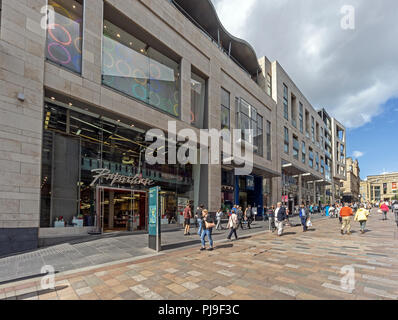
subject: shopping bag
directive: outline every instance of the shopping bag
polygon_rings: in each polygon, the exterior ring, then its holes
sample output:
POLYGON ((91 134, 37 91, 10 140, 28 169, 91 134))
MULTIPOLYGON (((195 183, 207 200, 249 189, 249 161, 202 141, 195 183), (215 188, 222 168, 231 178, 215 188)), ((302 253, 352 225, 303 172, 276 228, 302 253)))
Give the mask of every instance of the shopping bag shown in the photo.
POLYGON ((307 223, 307 227, 312 227, 312 223, 311 220, 308 220, 307 223))

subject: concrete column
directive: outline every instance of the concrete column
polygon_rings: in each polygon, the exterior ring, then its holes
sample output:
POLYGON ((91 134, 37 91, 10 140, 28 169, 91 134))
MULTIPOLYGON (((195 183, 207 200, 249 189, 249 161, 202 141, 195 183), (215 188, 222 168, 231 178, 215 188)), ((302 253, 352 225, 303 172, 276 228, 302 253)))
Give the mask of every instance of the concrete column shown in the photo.
MULTIPOLYGON (((210 76, 208 80, 208 110, 205 114, 205 127, 212 129, 222 130, 221 129, 221 70, 219 65, 215 61, 214 57, 210 62, 210 76)), ((221 152, 219 155, 220 164, 208 164, 208 203, 210 212, 215 212, 221 207, 221 152)))
POLYGON ((108 226, 111 230, 114 226, 114 191, 109 191, 109 211, 108 226))
POLYGON ((103 27, 103 0, 85 0, 84 3, 83 32, 82 61, 82 77, 97 84, 101 84, 102 80, 102 49, 103 27))
POLYGON ((181 91, 181 120, 189 124, 191 123, 191 64, 186 58, 182 58, 180 67, 181 91))
POLYGON ((299 175, 298 178, 298 205, 301 205, 302 201, 303 203, 302 194, 302 175, 299 175))
POLYGON ((316 203, 317 202, 316 191, 316 181, 313 181, 313 186, 314 198, 313 196, 314 201, 312 202, 316 203))
POLYGON ((40 27, 40 22, 43 16, 39 10, 47 4, 47 0, 26 1, 2 0, 0 43, 0 191, 0 256, 22 251, 36 249, 38 242, 38 231, 40 223, 40 201, 42 136, 43 120, 43 90, 46 31, 40 27))

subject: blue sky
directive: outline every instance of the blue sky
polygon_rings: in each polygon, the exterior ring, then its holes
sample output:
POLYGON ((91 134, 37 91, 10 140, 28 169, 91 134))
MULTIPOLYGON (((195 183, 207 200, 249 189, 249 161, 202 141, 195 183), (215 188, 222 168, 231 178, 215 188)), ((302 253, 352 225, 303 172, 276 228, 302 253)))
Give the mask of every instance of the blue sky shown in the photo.
POLYGON ((380 174, 384 172, 398 172, 398 98, 396 99, 391 99, 382 106, 382 113, 374 117, 371 122, 359 128, 347 130, 347 156, 352 156, 356 151, 364 154, 358 158, 361 171, 361 178, 364 179, 369 175, 373 175, 380 174))
POLYGON ((324 108, 347 128, 347 156, 357 155, 360 165, 362 179, 370 175, 386 172, 398 172, 398 46, 397 38, 398 26, 396 14, 398 10, 398 1, 386 0, 371 1, 367 0, 335 0, 212 0, 223 24, 230 33, 247 41, 253 46, 258 57, 266 56, 272 61, 277 60, 282 66, 315 109, 324 108), (347 21, 347 3, 351 7, 349 19, 354 29, 342 28, 342 21, 347 21))

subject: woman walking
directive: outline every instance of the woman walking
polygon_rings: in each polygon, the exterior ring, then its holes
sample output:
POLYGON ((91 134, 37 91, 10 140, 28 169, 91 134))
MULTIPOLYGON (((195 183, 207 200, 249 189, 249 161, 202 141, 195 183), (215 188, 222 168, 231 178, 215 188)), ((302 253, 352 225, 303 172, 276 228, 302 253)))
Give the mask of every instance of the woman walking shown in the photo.
POLYGON ((221 230, 223 229, 221 225, 221 219, 223 214, 223 210, 222 212, 221 208, 217 211, 216 216, 217 223, 216 228, 216 230, 221 230))
POLYGON ((366 225, 368 218, 368 217, 370 214, 370 212, 369 211, 365 209, 364 204, 362 204, 361 203, 359 211, 358 209, 355 215, 354 220, 360 223, 360 231, 363 235, 365 232, 366 225))
POLYGON ((213 252, 213 247, 212 230, 215 226, 208 213, 208 210, 203 210, 202 227, 201 241, 202 245, 200 251, 202 251, 206 250, 206 243, 205 238, 207 235, 209 242, 210 246, 208 250, 213 252))
POLYGON ((383 221, 385 220, 389 220, 387 218, 388 211, 389 213, 389 208, 386 204, 386 203, 383 202, 381 206, 380 207, 381 212, 382 210, 383 216, 383 221))
POLYGON ((230 229, 230 232, 227 238, 228 240, 232 241, 232 237, 233 233, 235 235, 235 239, 238 240, 237 232, 238 224, 238 217, 236 213, 237 212, 233 212, 231 216, 229 217, 229 221, 227 227, 228 228, 230 229))

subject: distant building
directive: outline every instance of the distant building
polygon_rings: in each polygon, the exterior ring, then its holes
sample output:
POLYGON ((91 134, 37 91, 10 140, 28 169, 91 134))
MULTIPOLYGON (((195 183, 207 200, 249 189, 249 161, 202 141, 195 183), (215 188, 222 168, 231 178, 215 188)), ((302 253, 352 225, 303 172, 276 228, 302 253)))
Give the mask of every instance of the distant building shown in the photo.
POLYGON ((360 201, 360 181, 361 183, 360 175, 360 171, 359 164, 358 160, 354 160, 351 158, 346 158, 346 166, 347 180, 343 182, 343 186, 341 192, 343 202, 355 202, 360 201))
POLYGON ((361 181, 361 197, 365 199, 365 201, 376 202, 381 201, 385 201, 398 200, 398 172, 394 173, 389 173, 378 175, 368 176, 366 181, 361 181))

